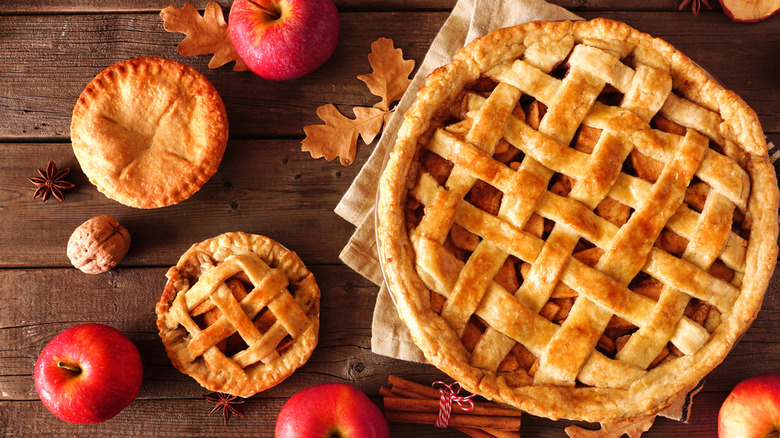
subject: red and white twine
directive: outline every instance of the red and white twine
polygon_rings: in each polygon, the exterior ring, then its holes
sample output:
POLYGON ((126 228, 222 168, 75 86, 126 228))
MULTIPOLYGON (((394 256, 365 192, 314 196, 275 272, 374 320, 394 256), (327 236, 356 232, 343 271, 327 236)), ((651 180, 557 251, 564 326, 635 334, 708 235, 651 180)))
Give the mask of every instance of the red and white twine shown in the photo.
POLYGON ((457 403, 463 412, 469 412, 475 407, 471 400, 476 394, 471 394, 467 396, 458 396, 461 389, 459 382, 455 382, 449 385, 441 381, 436 381, 431 385, 440 391, 440 398, 439 413, 436 421, 435 426, 441 428, 446 428, 449 422, 451 414, 452 404, 457 403))

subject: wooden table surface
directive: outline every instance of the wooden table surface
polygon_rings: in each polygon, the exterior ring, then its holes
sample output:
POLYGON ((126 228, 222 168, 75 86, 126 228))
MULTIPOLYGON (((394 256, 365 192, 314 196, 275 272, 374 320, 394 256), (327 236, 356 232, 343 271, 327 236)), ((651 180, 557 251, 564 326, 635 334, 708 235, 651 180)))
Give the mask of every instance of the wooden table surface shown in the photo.
MULTIPOLYGON (((337 0, 342 26, 337 51, 325 65, 305 78, 283 83, 268 82, 247 72, 207 68, 209 56, 183 58, 175 48, 184 35, 165 32, 159 13, 172 0, 5 0, 0 8, 0 328, 0 434, 7 436, 272 436, 277 413, 287 399, 301 389, 322 382, 348 382, 375 398, 390 373, 426 384, 444 376, 432 367, 378 356, 370 351, 371 317, 378 288, 340 262, 338 255, 354 228, 332 211, 375 146, 359 143, 356 163, 349 167, 312 158, 300 149, 304 125, 317 124, 316 107, 331 102, 348 115, 352 106, 370 106, 377 101, 355 75, 371 72, 367 59, 371 42, 381 37, 392 38, 405 55, 419 64, 456 0, 337 0), (193 243, 233 229, 266 235, 295 250, 315 274, 322 291, 320 341, 309 362, 283 383, 248 400, 245 406, 246 418, 234 418, 226 428, 218 415, 208 416, 211 405, 200 397, 208 392, 172 367, 156 331, 154 308, 165 283, 165 271, 193 243), (230 140, 219 171, 198 193, 178 205, 156 210, 133 209, 110 200, 98 192, 81 171, 68 139, 72 108, 85 85, 100 71, 119 60, 146 55, 182 60, 205 74, 224 98, 230 122, 230 140), (107 323, 126 333, 139 348, 144 363, 144 383, 138 398, 114 419, 97 425, 77 427, 54 418, 37 399, 32 374, 37 356, 49 340, 69 326, 86 322, 107 323), (114 215, 132 234, 131 251, 116 269, 100 275, 86 275, 71 267, 65 253, 68 237, 78 224, 97 214, 114 215), (67 192, 65 202, 32 200, 34 188, 27 180, 52 159, 61 167, 70 167, 76 188, 67 192)), ((780 16, 758 24, 734 24, 718 8, 698 14, 677 10, 677 0, 558 0, 554 1, 587 18, 606 15, 671 42, 745 99, 757 112, 769 138, 780 145, 780 70, 780 16)), ((743 378, 763 372, 780 371, 780 281, 773 280, 758 318, 726 360, 709 376, 694 405, 689 425, 659 418, 646 437, 715 437, 717 409, 732 387, 743 378)), ((563 437, 567 421, 554 422, 525 415, 522 436, 563 437)), ((457 432, 424 426, 391 424, 393 437, 430 437, 461 436, 457 432)), ((207 0, 196 0, 193 4, 202 10, 207 0)), ((219 0, 226 13, 231 0, 219 0)))

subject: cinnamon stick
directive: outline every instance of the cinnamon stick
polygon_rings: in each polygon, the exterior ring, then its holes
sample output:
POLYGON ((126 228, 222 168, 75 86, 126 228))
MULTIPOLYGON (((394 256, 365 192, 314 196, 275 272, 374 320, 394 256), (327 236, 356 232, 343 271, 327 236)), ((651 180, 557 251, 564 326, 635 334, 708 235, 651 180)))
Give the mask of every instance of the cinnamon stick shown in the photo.
MULTIPOLYGON (((402 422, 435 425, 439 413, 441 392, 435 388, 422 385, 391 375, 388 378, 388 387, 381 387, 379 393, 383 397, 386 418, 392 422, 402 422)), ((475 406, 468 412, 462 411, 460 407, 453 406, 449 421, 448 426, 460 431, 474 438, 520 438, 521 411, 492 402, 472 402, 475 406)))
POLYGON ((416 393, 421 396, 416 398, 420 398, 439 399, 440 393, 437 389, 412 382, 396 376, 390 375, 388 377, 388 382, 392 390, 400 390, 404 392, 411 392, 416 393))

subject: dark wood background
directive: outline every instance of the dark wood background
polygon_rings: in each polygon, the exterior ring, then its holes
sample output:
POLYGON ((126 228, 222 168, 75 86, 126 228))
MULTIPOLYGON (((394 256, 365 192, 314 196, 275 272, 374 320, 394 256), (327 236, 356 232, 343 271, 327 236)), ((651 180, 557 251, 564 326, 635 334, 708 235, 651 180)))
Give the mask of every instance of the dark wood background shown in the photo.
MULTIPOLYGON (((378 101, 355 76, 372 71, 367 60, 371 42, 381 37, 391 38, 407 57, 420 62, 454 4, 454 0, 337 0, 342 28, 336 52, 322 68, 299 80, 275 83, 225 67, 213 71, 207 67, 209 56, 183 58, 175 50, 183 35, 164 31, 159 13, 172 0, 5 0, 0 8, 0 325, 0 433, 6 436, 76 435, 81 436, 272 436, 276 415, 286 400, 297 391, 320 382, 349 382, 374 397, 390 372, 426 384, 443 376, 435 368, 374 355, 370 350, 371 318, 377 287, 340 263, 338 255, 354 228, 332 211, 375 145, 359 144, 356 163, 349 167, 313 158, 299 149, 305 125, 319 123, 315 109, 330 102, 349 115, 352 106, 369 106, 378 101), (165 282, 164 273, 192 243, 232 230, 264 234, 296 251, 315 274, 323 292, 320 342, 309 362, 285 382, 247 401, 246 416, 223 427, 221 417, 206 415, 212 405, 199 399, 206 391, 170 365, 156 331, 154 309, 165 282), (97 73, 117 61, 144 55, 171 58, 192 65, 208 77, 224 98, 230 122, 230 141, 219 171, 196 195, 178 205, 156 210, 139 210, 121 205, 100 195, 81 172, 68 140, 72 107, 83 88, 97 73), (126 333, 138 346, 144 361, 144 384, 137 400, 112 420, 93 426, 75 426, 56 419, 39 402, 31 375, 37 356, 48 341, 65 328, 81 322, 104 322, 126 333), (65 254, 68 237, 81 222, 98 214, 111 214, 131 231, 131 250, 118 268, 101 275, 85 275, 71 267, 65 254), (66 202, 32 200, 33 186, 26 180, 51 160, 73 171, 70 179, 78 186, 67 193, 66 202)), ((677 0, 555 0, 586 19, 606 15, 673 43, 754 107, 769 138, 780 144, 780 24, 778 16, 759 24, 733 24, 718 8, 698 14, 677 10, 677 0)), ((647 436, 715 437, 717 409, 732 387, 746 376, 780 370, 780 314, 779 283, 775 278, 756 322, 722 365, 711 374, 696 400, 689 425, 659 418, 647 436)), ((567 421, 556 422, 525 416, 523 436, 563 436, 567 421)), ((392 424, 393 436, 439 437, 460 435, 431 427, 392 424)), ((202 11, 206 0, 192 1, 202 11)), ((219 0, 227 13, 230 0, 219 0)))

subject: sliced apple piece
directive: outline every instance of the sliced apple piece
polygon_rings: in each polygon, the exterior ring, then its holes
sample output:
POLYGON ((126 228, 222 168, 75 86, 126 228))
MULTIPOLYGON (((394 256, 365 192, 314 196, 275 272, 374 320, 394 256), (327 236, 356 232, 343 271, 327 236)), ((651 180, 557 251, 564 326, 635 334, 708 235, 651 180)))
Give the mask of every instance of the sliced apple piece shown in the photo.
POLYGON ((727 16, 735 22, 748 23, 758 22, 770 17, 780 10, 780 0, 718 0, 727 16))

